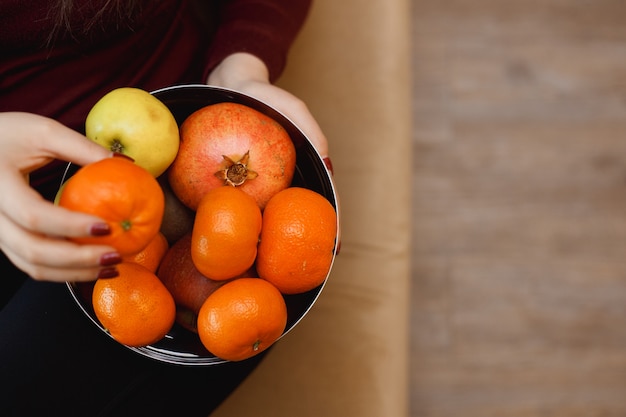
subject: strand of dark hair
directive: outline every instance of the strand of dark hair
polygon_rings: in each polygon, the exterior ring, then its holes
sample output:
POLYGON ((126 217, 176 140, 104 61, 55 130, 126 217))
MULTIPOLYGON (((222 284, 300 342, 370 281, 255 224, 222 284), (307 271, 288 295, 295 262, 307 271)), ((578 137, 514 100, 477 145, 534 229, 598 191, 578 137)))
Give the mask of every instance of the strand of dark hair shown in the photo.
POLYGON ((140 7, 142 0, 99 0, 102 4, 96 13, 80 28, 71 27, 72 15, 82 11, 77 9, 77 5, 75 0, 57 0, 50 10, 48 17, 53 23, 52 29, 49 34, 47 41, 48 46, 52 45, 59 36, 69 36, 75 38, 89 34, 95 28, 102 24, 104 17, 109 18, 121 25, 130 20, 133 15, 140 7))

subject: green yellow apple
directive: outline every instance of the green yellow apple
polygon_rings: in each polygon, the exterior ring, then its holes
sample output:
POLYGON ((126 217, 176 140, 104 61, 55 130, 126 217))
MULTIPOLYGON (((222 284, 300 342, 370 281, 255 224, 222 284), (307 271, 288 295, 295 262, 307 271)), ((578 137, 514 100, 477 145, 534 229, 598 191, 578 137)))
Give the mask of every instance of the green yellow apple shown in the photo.
POLYGON ((55 195, 53 202, 55 205, 59 205, 59 201, 61 196, 62 191, 66 184, 66 182, 63 182, 55 195))
POLYGON ((145 90, 131 87, 122 87, 110 91, 98 100, 88 114, 85 124, 85 130, 86 136, 95 142, 111 150, 128 156, 134 159, 135 163, 149 171, 154 177, 158 177, 166 170, 176 157, 180 143, 179 131, 177 123, 171 111, 158 99, 145 90))

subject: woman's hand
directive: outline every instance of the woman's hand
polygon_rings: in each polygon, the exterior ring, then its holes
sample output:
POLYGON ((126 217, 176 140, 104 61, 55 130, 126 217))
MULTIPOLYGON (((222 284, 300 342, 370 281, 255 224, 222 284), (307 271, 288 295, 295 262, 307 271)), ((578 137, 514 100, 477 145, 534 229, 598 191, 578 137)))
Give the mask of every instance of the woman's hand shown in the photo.
MULTIPOLYGON (((245 93, 262 101, 274 107, 290 119, 307 135, 322 158, 329 172, 333 175, 333 167, 329 155, 328 141, 321 129, 304 102, 290 93, 280 88, 270 84, 268 70, 264 63, 256 56, 246 53, 236 53, 227 57, 212 71, 207 80, 207 84, 228 88, 245 93)), ((339 239, 337 253, 341 244, 339 239)))
MULTIPOLYGON (((207 84, 228 88, 242 92, 258 99, 274 107, 294 122, 305 133, 321 156, 326 159, 328 158, 328 142, 320 127, 303 101, 286 91, 269 83, 269 75, 265 64, 256 56, 246 53, 236 53, 227 57, 212 71, 207 80, 207 84)), ((327 159, 326 164, 330 167, 330 163, 327 159)))
POLYGON ((46 201, 28 184, 28 174, 56 158, 83 165, 112 156, 111 152, 74 131, 48 118, 26 113, 0 113, 0 191, 3 197, 0 201, 0 248, 16 266, 37 280, 64 281, 85 281, 118 274, 113 265, 119 261, 119 255, 110 246, 80 245, 68 241, 65 237, 71 237, 108 234, 108 225, 101 219, 94 216, 70 211, 46 201))

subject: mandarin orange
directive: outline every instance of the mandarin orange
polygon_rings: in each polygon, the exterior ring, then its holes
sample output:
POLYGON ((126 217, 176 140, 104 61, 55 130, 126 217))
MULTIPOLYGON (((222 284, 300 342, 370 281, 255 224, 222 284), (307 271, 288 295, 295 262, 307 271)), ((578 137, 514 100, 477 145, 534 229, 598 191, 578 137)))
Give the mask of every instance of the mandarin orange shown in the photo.
POLYGON ((191 252, 192 260, 198 271, 207 277, 216 280, 225 280, 233 278, 242 274, 252 266, 256 258, 259 235, 261 230, 262 216, 261 211, 254 199, 240 189, 230 186, 221 186, 206 193, 200 202, 195 217, 192 233, 191 252))
POLYGON ((164 197, 162 189, 155 178, 148 171, 124 157, 112 157, 95 162, 82 167, 66 181, 58 199, 58 205, 68 209, 98 216, 107 222, 111 229, 111 233, 105 236, 74 237, 69 239, 79 243, 111 245, 123 256, 136 253, 144 248, 159 230, 164 212, 164 197))
POLYGON ((116 266, 119 272, 119 277, 108 279, 100 279, 95 282, 92 294, 92 302, 95 314, 102 325, 114 339, 123 344, 136 347, 145 346, 156 342, 163 338, 174 324, 176 313, 174 299, 156 275, 143 266, 132 262, 124 262, 116 266))
POLYGON ((197 330, 201 341, 208 351, 222 359, 230 361, 239 361, 255 356, 270 347, 283 334, 287 320, 287 308, 283 296, 273 285, 266 281, 258 278, 238 278, 223 285, 210 295, 203 304, 199 312, 197 322, 197 330))
POLYGON ((169 244, 163 233, 157 232, 153 238, 146 247, 136 254, 124 256, 122 261, 125 261, 137 263, 145 267, 152 272, 156 272, 162 260, 169 248, 169 244))
POLYGON ((273 284, 284 294, 293 294, 306 292, 322 284, 328 273, 332 263, 338 224, 335 209, 325 197, 315 191, 298 187, 290 187, 278 193, 272 197, 265 208, 256 264, 258 275, 273 284))

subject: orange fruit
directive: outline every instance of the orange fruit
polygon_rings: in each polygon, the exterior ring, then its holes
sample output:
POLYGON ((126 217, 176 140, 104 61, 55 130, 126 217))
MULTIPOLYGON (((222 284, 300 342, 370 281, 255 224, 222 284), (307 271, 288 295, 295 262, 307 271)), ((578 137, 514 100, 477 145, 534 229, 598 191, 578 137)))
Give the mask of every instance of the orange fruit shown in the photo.
POLYGON ((208 297, 199 311, 197 322, 197 330, 201 341, 208 351, 222 359, 230 361, 238 361, 246 359, 260 353, 272 345, 283 334, 287 320, 287 309, 283 296, 273 285, 266 281, 258 278, 239 278, 224 284, 208 297))
POLYGON ((171 295, 155 274, 150 271, 143 266, 132 262, 123 262, 117 266, 120 276, 109 279, 100 279, 95 282, 92 294, 92 303, 96 317, 113 338, 123 344, 136 347, 145 346, 156 342, 163 338, 174 324, 176 311, 174 301, 171 295))
POLYGON ((230 186, 221 186, 206 193, 200 202, 195 217, 192 233, 191 252, 192 260, 198 271, 207 277, 216 280, 225 280, 241 275, 253 265, 257 252, 257 245, 261 229, 262 217, 261 211, 253 198, 240 189, 230 186))
POLYGON ((295 294, 305 292, 322 284, 331 267, 337 231, 337 217, 335 209, 327 199, 320 194, 308 189, 297 187, 290 187, 278 193, 271 198, 263 213, 263 223, 256 262, 256 266, 259 276, 274 284, 283 294, 295 294))
POLYGON ((123 257, 123 261, 125 261, 137 263, 145 267, 152 272, 156 272, 162 260, 169 248, 169 244, 163 233, 157 232, 148 245, 139 252, 133 255, 128 255, 123 257))
POLYGON ((164 210, 164 194, 157 181, 148 171, 125 158, 119 157, 111 157, 82 167, 66 182, 58 200, 60 206, 73 210, 95 215, 106 221, 111 229, 111 233, 104 236, 93 236, 70 238, 77 243, 111 245, 123 256, 136 253, 143 249, 160 229, 164 210))

